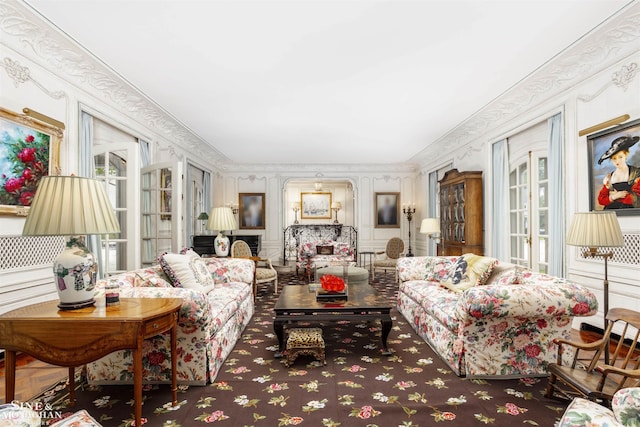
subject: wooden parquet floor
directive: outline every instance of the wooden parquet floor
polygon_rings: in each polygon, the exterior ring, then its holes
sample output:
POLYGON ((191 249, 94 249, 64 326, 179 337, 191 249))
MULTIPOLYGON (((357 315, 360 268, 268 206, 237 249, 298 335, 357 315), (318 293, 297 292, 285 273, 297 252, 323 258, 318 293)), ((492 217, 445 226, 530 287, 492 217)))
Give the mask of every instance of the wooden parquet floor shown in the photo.
MULTIPOLYGON (((35 359, 29 355, 20 354, 17 358, 15 400, 26 402, 56 382, 68 376, 69 368, 52 365, 46 363, 35 359)), ((5 390, 5 368, 3 359, 0 363, 0 398, 0 402, 4 402, 6 397, 5 390)))

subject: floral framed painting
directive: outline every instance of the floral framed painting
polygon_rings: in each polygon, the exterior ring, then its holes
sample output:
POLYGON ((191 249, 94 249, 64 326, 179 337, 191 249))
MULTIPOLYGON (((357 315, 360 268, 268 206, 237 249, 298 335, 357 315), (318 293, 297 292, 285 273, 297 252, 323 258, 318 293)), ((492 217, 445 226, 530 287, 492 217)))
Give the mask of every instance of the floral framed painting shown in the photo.
POLYGON ((29 116, 16 113, 0 107, 0 214, 26 216, 40 179, 45 175, 60 175, 60 146, 63 134, 62 129, 39 121, 29 116))
POLYGON ((640 215, 640 119, 632 121, 588 136, 590 205, 591 211, 613 210, 619 215, 640 215))
POLYGON ((301 198, 300 205, 301 203, 301 219, 331 219, 332 217, 331 207, 332 201, 332 193, 328 192, 302 192, 300 196, 301 198))

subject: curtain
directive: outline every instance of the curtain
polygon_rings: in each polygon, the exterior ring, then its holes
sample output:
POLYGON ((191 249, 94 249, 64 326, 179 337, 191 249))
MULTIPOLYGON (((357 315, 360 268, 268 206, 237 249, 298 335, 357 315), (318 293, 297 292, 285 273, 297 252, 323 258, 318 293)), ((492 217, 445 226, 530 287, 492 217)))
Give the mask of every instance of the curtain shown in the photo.
POLYGON ((140 147, 141 165, 142 168, 149 166, 151 164, 150 151, 149 143, 148 142, 138 138, 138 142, 140 147))
POLYGON ((185 190, 186 192, 185 197, 186 209, 185 207, 186 219, 186 231, 187 239, 186 246, 190 246, 192 241, 192 237, 195 233, 193 226, 193 214, 195 199, 194 201, 195 180, 202 175, 194 172, 199 170, 190 164, 187 165, 186 182, 185 190))
MULTIPOLYGON (((428 218, 438 218, 437 208, 438 186, 438 171, 433 172, 429 173, 428 180, 429 197, 428 206, 428 218)), ((436 240, 428 238, 428 253, 435 256, 437 253, 436 240)))
POLYGON ((210 172, 205 171, 203 179, 203 211, 209 213, 211 206, 211 176, 210 172))
MULTIPOLYGON (((83 111, 81 114, 81 124, 80 147, 79 146, 80 155, 79 176, 94 178, 95 174, 95 167, 94 158, 92 153, 93 139, 93 117, 89 114, 83 111)), ((101 240, 100 235, 88 235, 86 238, 86 245, 90 252, 94 254, 99 259, 98 266, 98 278, 104 277, 104 270, 103 266, 104 257, 102 257, 101 240)))
POLYGON ((491 235, 493 251, 492 256, 507 262, 510 258, 508 251, 509 233, 510 228, 509 219, 509 173, 508 150, 507 140, 505 139, 492 144, 492 176, 493 180, 492 184, 493 196, 492 201, 493 213, 492 211, 493 221, 491 224, 491 235))
POLYGON ((564 198, 563 160, 562 117, 559 113, 548 119, 549 140, 548 150, 549 190, 549 269, 548 273, 555 276, 563 277, 564 253, 564 230, 563 221, 564 215, 563 196, 564 198))

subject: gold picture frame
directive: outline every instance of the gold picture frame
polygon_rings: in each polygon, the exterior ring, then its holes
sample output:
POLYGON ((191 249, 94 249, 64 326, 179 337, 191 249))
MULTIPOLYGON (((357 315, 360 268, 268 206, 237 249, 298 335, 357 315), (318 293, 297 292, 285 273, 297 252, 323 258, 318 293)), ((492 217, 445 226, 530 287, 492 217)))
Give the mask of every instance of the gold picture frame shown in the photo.
POLYGON ((239 211, 240 221, 239 229, 265 229, 265 193, 239 193, 239 211))
POLYGON ((29 206, 41 177, 47 175, 60 175, 60 148, 63 136, 63 129, 43 122, 24 114, 20 114, 0 107, 0 168, 2 172, 0 179, 0 215, 9 215, 24 216, 28 214, 29 206))
POLYGON ((331 207, 332 201, 332 193, 328 192, 302 192, 300 196, 301 198, 300 202, 301 210, 301 219, 331 219, 332 217, 331 207))
POLYGON ((171 214, 172 212, 172 172, 171 168, 162 168, 160 171, 160 219, 164 221, 170 221, 172 218, 171 214))
POLYGON ((375 192, 375 211, 374 215, 375 223, 375 228, 399 228, 401 216, 400 211, 400 192, 375 192))

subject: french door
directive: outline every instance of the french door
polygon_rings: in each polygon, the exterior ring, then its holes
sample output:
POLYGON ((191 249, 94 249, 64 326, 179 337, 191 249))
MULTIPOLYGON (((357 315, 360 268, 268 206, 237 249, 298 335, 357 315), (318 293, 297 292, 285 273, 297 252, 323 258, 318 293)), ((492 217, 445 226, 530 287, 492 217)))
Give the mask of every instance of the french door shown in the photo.
POLYGON ((510 198, 510 262, 537 271, 548 272, 549 252, 548 225, 549 221, 548 184, 548 160, 545 151, 529 151, 526 156, 511 163, 509 178, 510 198))
POLYGON ((157 264, 157 257, 164 252, 177 252, 181 249, 182 241, 182 201, 183 197, 182 188, 183 184, 182 163, 159 163, 143 168, 141 172, 141 232, 142 266, 157 264))
POLYGON ((137 244, 139 236, 138 225, 139 209, 136 197, 139 193, 138 176, 139 165, 138 144, 130 142, 123 143, 112 143, 93 146, 94 162, 94 177, 103 182, 110 201, 120 225, 121 233, 105 235, 97 243, 100 250, 102 275, 110 275, 134 269, 139 266, 139 252, 137 244))

